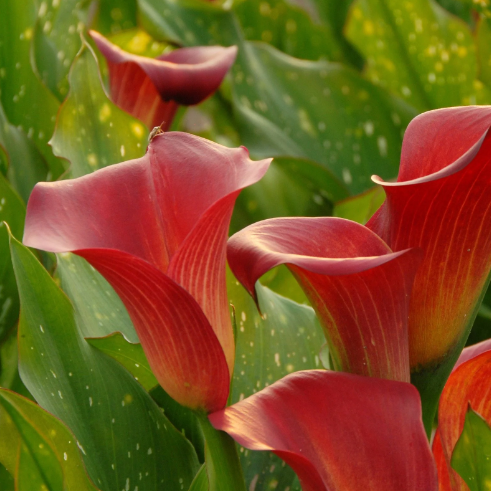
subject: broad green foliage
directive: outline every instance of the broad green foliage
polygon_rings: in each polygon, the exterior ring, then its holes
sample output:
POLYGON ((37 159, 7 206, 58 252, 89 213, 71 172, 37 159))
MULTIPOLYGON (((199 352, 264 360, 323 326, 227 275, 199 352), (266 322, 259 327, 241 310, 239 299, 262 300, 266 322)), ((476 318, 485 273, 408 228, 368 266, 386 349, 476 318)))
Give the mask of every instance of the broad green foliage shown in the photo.
POLYGON ((24 381, 40 405, 63 421, 73 432, 90 476, 95 484, 106 490, 118 490, 140 483, 150 490, 157 490, 167 486, 171 489, 189 485, 198 468, 196 455, 190 444, 174 428, 135 379, 117 363, 85 342, 75 323, 72 305, 28 250, 15 240, 11 239, 12 256, 21 298, 22 310, 19 335, 20 371, 24 381))
MULTIPOLYGON (((98 489, 90 482, 83 465, 81 452, 77 446, 75 437, 60 421, 33 403, 12 392, 2 389, 0 393, 0 411, 2 422, 2 437, 0 444, 5 447, 0 454, 11 453, 16 459, 15 467, 10 470, 15 471, 18 489, 22 490, 43 489, 56 490, 67 490, 94 491, 98 489), (33 488, 33 477, 39 484, 39 488, 33 488), (16 447, 21 449, 17 455, 11 450, 16 447), (5 440, 3 436, 6 432, 8 436, 5 440)), ((3 464, 9 465, 8 461, 3 464)))
POLYGON ((318 163, 302 159, 283 158, 279 157, 273 160, 268 172, 261 181, 248 188, 244 189, 238 199, 232 229, 235 232, 253 222, 269 218, 273 216, 329 216, 332 211, 331 203, 345 197, 348 193, 344 185, 318 163))
POLYGON ((8 122, 0 102, 0 147, 4 150, 6 158, 6 169, 5 173, 10 183, 26 203, 34 185, 38 182, 46 179, 47 175, 47 167, 44 159, 33 142, 26 137, 25 133, 8 122))
POLYGON ((243 47, 233 71, 235 108, 243 141, 253 154, 259 157, 288 155, 312 160, 321 164, 342 182, 352 194, 362 191, 370 186, 370 175, 375 174, 391 177, 396 176, 401 143, 401 133, 414 113, 407 107, 364 80, 354 71, 341 65, 324 62, 301 62, 280 53, 267 45, 247 43, 243 47))
POLYGON ((55 154, 68 160, 71 164, 68 172, 71 177, 78 177, 115 163, 140 157, 145 153, 148 132, 143 124, 120 109, 110 101, 103 88, 100 77, 96 60, 91 49, 85 44, 75 60, 69 77, 70 92, 59 113, 55 132, 51 142, 55 154))
POLYGON ((245 0, 237 4, 234 10, 241 23, 245 38, 249 40, 263 41, 292 56, 307 59, 316 60, 320 58, 336 61, 343 59, 343 52, 338 39, 333 33, 331 25, 314 20, 309 13, 284 0, 245 0))
POLYGON ((462 21, 454 17, 430 0, 413 0, 401 2, 394 0, 355 0, 350 15, 350 20, 347 26, 347 36, 366 58, 367 62, 366 74, 368 78, 402 97, 420 111, 449 106, 490 103, 490 93, 477 78, 478 70, 475 47, 469 26, 462 21))
POLYGON ((15 279, 9 252, 9 244, 7 228, 3 222, 8 224, 12 232, 19 236, 21 235, 24 227, 25 208, 24 204, 18 195, 11 187, 6 179, 0 174, 0 343, 5 335, 14 325, 18 318, 19 310, 19 301, 15 279))
POLYGON ((484 491, 488 489, 491 482, 491 430, 489 426, 483 418, 469 407, 466 415, 464 427, 461 435, 453 451, 451 462, 452 467, 456 470, 465 481, 471 491, 484 491))
POLYGON ((140 344, 132 344, 125 340, 119 332, 115 334, 101 338, 91 338, 87 340, 91 345, 115 359, 129 371, 138 380, 145 390, 149 391, 159 384, 153 374, 140 344))
POLYGON ((41 78, 48 88, 57 96, 60 101, 68 94, 68 84, 67 75, 73 60, 80 48, 81 43, 80 34, 87 23, 89 12, 90 0, 72 0, 54 1, 42 0, 39 5, 37 21, 34 32, 34 57, 37 70, 41 78))
POLYGON ((56 177, 60 168, 59 162, 54 157, 47 143, 53 131, 59 102, 43 84, 33 70, 30 55, 31 50, 37 11, 36 4, 33 0, 27 0, 23 2, 12 2, 8 0, 1 0, 0 7, 2 14, 0 18, 0 100, 10 123, 21 128, 30 139, 32 139, 48 162, 52 172, 56 177))

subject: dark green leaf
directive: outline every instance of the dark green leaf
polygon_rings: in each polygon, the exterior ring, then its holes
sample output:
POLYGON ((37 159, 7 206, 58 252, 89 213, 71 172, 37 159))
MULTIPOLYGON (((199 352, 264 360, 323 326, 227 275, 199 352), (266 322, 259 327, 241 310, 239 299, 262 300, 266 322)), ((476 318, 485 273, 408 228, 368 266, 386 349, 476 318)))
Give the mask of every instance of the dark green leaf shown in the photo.
MULTIPOLYGON (((15 483, 12 474, 6 470, 6 469, 1 463, 0 465, 0 489, 2 489, 2 491, 15 491, 15 483)), ((206 487, 205 490, 203 491, 206 491, 206 487)))
POLYGON ((246 0, 238 3, 234 10, 240 22, 246 39, 266 42, 286 53, 297 58, 314 60, 323 59, 334 61, 343 60, 343 50, 329 23, 315 22, 307 12, 284 0, 246 0))
POLYGON ((388 178, 394 177, 397 173, 403 130, 415 113, 399 100, 390 97, 384 92, 360 77, 356 72, 341 65, 324 62, 302 62, 282 54, 267 45, 244 43, 233 71, 235 108, 243 140, 253 155, 258 157, 273 156, 292 156, 309 159, 319 163, 331 172, 352 193, 359 193, 372 185, 370 178, 373 173, 388 178))
POLYGON ((121 332, 131 343, 139 343, 138 337, 131 320, 123 303, 106 280, 89 264, 82 258, 70 253, 57 254, 57 274, 60 279, 61 287, 74 305, 77 324, 84 337, 103 337, 116 332, 121 332))
POLYGON ((140 17, 143 28, 154 38, 163 41, 170 41, 182 46, 219 45, 227 46, 239 43, 243 37, 241 32, 239 23, 232 11, 223 9, 220 5, 200 0, 182 0, 178 2, 171 0, 137 0, 140 17))
POLYGON ((466 416, 463 431, 456 444, 452 455, 451 462, 452 468, 456 470, 465 481, 469 487, 470 491, 487 491, 491 482, 491 429, 484 419, 469 406, 466 416))
POLYGON ((97 16, 93 28, 105 35, 118 33, 123 30, 129 30, 137 26, 137 4, 136 0, 106 0, 98 2, 97 16))
POLYGON ((78 177, 115 163, 140 157, 144 155, 147 143, 148 131, 142 123, 125 112, 112 103, 103 89, 95 56, 91 48, 86 43, 76 58, 69 75, 70 92, 59 113, 55 132, 51 141, 54 153, 70 161, 71 165, 69 171, 70 177, 78 177))
POLYGON ((33 53, 37 71, 48 88, 62 101, 68 91, 68 84, 67 75, 71 65, 81 45, 80 34, 83 30, 88 18, 89 12, 90 0, 56 0, 52 1, 44 0, 40 3, 33 41, 33 53))
POLYGON ((19 2, 8 0, 0 0, 0 68, 0 98, 8 120, 12 125, 19 126, 36 145, 47 161, 53 176, 57 177, 61 170, 61 163, 54 156, 47 143, 53 131, 59 103, 55 97, 42 83, 31 67, 31 43, 34 33, 34 28, 37 12, 36 2, 32 0, 27 0, 19 2))
MULTIPOLYGON (((259 314, 253 301, 243 288, 229 272, 228 283, 229 298, 234 307, 237 325, 237 337, 236 360, 230 402, 234 403, 258 391, 294 371, 321 367, 318 354, 324 342, 322 330, 312 309, 289 300, 278 295, 258 283, 256 287, 258 292, 262 315, 259 314)), ((283 489, 289 486, 292 491, 300 489, 293 471, 272 454, 268 452, 250 452, 241 448, 241 458, 247 484, 257 491, 266 491, 272 489, 283 489)))
POLYGON ((8 168, 6 173, 10 183, 26 203, 35 184, 40 181, 46 180, 47 170, 46 164, 44 159, 32 141, 28 139, 23 131, 9 123, 0 102, 0 146, 4 148, 8 168))
POLYGON ((120 333, 116 333, 103 338, 89 338, 87 340, 91 345, 115 359, 124 366, 147 391, 148 391, 159 384, 152 372, 142 348, 140 344, 130 344, 120 333))
POLYGON ((266 175, 257 183, 241 192, 234 210, 235 215, 232 225, 232 230, 237 231, 254 222, 278 216, 328 216, 332 214, 332 202, 343 198, 348 194, 345 186, 318 163, 302 159, 282 158, 275 158, 272 163, 266 175))
POLYGON ((20 371, 24 382, 41 406, 62 420, 74 433, 88 471, 95 484, 105 491, 116 491, 137 486, 151 490, 188 488, 198 469, 198 462, 192 446, 174 428, 137 381, 118 363, 92 347, 84 340, 75 323, 73 309, 69 301, 30 252, 11 237, 11 249, 21 300, 21 318, 19 328, 19 345, 20 371))
POLYGON ((8 231, 3 222, 8 223, 13 233, 21 236, 24 226, 25 206, 20 198, 10 186, 6 179, 0 173, 0 343, 5 335, 14 325, 18 319, 19 311, 19 301, 16 284, 9 251, 8 231))
POLYGON ((475 47, 469 26, 459 19, 451 15, 435 3, 428 0, 414 0, 410 2, 401 2, 397 0, 357 0, 353 6, 346 32, 349 40, 363 53, 367 60, 366 74, 368 78, 402 97, 420 111, 441 107, 471 104, 481 104, 491 100, 490 93, 477 79, 477 64, 475 47))
POLYGON ((489 86, 491 85, 491 19, 485 18, 481 18, 477 28, 476 38, 479 68, 479 75, 481 80, 489 86))

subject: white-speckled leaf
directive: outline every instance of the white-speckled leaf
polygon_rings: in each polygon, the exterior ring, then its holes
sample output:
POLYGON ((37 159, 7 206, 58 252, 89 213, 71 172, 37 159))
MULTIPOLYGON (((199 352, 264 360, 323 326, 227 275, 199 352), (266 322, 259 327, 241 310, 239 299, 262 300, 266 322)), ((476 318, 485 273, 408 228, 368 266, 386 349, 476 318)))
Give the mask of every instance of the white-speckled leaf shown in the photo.
POLYGON ((25 384, 42 407, 63 421, 74 434, 89 475, 96 485, 106 491, 138 488, 152 491, 167 489, 187 489, 199 468, 196 454, 190 443, 175 429, 133 376, 114 360, 89 345, 75 324, 73 306, 29 250, 11 237, 11 250, 21 301, 21 318, 19 326, 19 359, 21 376, 25 384))
POLYGON ((449 106, 490 103, 491 99, 489 91, 477 80, 478 70, 475 48, 470 27, 461 20, 453 16, 431 0, 413 0, 401 2, 397 0, 357 0, 353 5, 346 31, 347 37, 367 59, 366 76, 371 80, 399 95, 420 111, 449 106))

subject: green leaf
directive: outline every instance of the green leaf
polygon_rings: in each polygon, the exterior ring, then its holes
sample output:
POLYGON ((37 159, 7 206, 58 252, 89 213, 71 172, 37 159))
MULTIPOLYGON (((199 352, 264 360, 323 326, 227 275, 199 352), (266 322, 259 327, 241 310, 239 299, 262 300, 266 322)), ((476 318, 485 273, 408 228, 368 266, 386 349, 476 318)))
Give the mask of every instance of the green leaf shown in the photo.
POLYGON ((131 320, 123 303, 108 282, 89 264, 83 258, 70 253, 57 254, 57 274, 60 280, 60 285, 71 301, 75 309, 76 323, 84 337, 105 337, 115 332, 119 332, 132 343, 138 343, 139 340, 131 320))
POLYGON ((0 57, 0 98, 7 117, 12 125, 19 126, 36 145, 48 163, 53 176, 57 177, 62 170, 60 161, 54 157, 52 152, 47 143, 53 131, 59 104, 56 98, 42 83, 31 67, 31 43, 34 33, 37 12, 36 1, 28 0, 21 2, 13 2, 9 0, 0 0, 0 57))
POLYGON ((20 129, 10 124, 7 119, 1 103, 0 104, 0 145, 5 151, 8 168, 6 174, 11 184, 26 203, 35 184, 40 181, 46 180, 47 170, 46 164, 44 159, 32 141, 28 139, 24 132, 20 129))
POLYGON ((478 57, 479 67, 479 75, 481 80, 489 86, 491 83, 491 19, 485 18, 481 18, 477 27, 476 40, 478 57))
POLYGON ((463 431, 456 444, 451 459, 451 465, 462 477, 469 487, 470 491, 484 491, 489 489, 489 484, 491 481, 491 429, 485 420, 469 406, 465 419, 463 431))
POLYGON ((402 97, 420 111, 441 107, 471 104, 481 104, 491 100, 489 92, 477 79, 477 64, 475 47, 469 26, 459 19, 451 15, 431 0, 416 0, 401 3, 397 0, 357 0, 353 6, 346 31, 348 39, 362 52, 367 61, 366 77, 402 97))
POLYGON ((206 467, 207 466, 203 465, 197 474, 190 487, 188 491, 208 491, 209 489, 207 472, 206 471, 206 467))
POLYGON ((0 388, 0 405, 9 416, 19 435, 22 446, 17 472, 17 477, 19 489, 33 489, 33 483, 28 477, 31 472, 40 479, 47 489, 55 491, 67 489, 88 490, 93 490, 97 489, 89 480, 83 465, 80 451, 77 447, 75 439, 68 429, 57 419, 32 402, 14 393, 0 388))
POLYGON ((81 45, 80 34, 88 20, 90 0, 75 0, 51 1, 43 0, 40 4, 37 21, 34 33, 33 48, 34 61, 39 75, 48 88, 57 96, 61 102, 68 92, 68 84, 67 75, 71 65, 81 45))
POLYGON ((11 237, 11 251, 21 299, 21 317, 19 327, 19 353, 21 378, 41 406, 63 421, 74 434, 89 475, 95 484, 106 491, 116 491, 137 486, 149 491, 165 489, 187 489, 199 467, 195 452, 181 434, 175 430, 164 415, 136 380, 118 363, 92 347, 84 340, 75 323, 73 308, 69 301, 27 248, 11 237))
POLYGON ((90 345, 105 353, 113 358, 123 365, 147 391, 148 391, 159 384, 152 372, 142 348, 140 344, 130 344, 120 333, 116 333, 103 338, 91 338, 87 339, 90 345))
POLYGON ((382 187, 377 186, 361 194, 336 203, 333 212, 333 216, 348 219, 364 225, 381 206, 385 199, 385 193, 382 187))
POLYGON ((223 9, 220 5, 200 0, 182 0, 178 2, 171 0, 137 0, 139 16, 142 26, 151 36, 160 41, 170 41, 182 46, 219 45, 227 46, 238 43, 243 37, 241 32, 239 23, 232 11, 223 9))
POLYGON ((4 491, 15 491, 15 483, 12 474, 6 470, 6 469, 1 463, 0 466, 0 488, 4 491))
POLYGON ((98 11, 93 28, 105 35, 114 34, 124 30, 130 30, 137 26, 137 4, 136 0, 105 0, 98 3, 98 11))
POLYGON ((283 0, 246 0, 238 3, 234 10, 240 22, 246 39, 267 42, 282 51, 297 58, 313 60, 326 59, 333 61, 343 60, 343 49, 334 33, 330 24, 326 23, 315 22, 307 12, 283 0))
MULTIPOLYGON (((229 272, 228 281, 228 289, 230 301, 234 308, 237 325, 236 358, 230 401, 231 404, 249 396, 294 371, 317 368, 321 368, 318 354, 325 340, 320 326, 312 308, 298 304, 277 294, 257 283, 257 289, 262 316, 258 312, 254 302, 229 272)), ((268 452, 252 452, 242 449, 240 454, 247 484, 257 491, 267 491, 271 489, 285 489, 288 485, 292 491, 301 489, 292 470, 284 465, 280 459, 268 452)))
POLYGON ((25 210, 25 206, 20 198, 11 187, 5 178, 0 173, 0 343, 8 331, 12 328, 18 319, 19 311, 19 301, 14 273, 10 257, 9 248, 8 232, 6 227, 3 222, 8 223, 13 233, 21 236, 24 226, 25 210))
POLYGON ((240 463, 235 441, 226 433, 215 429, 210 422, 206 414, 200 414, 198 419, 206 441, 205 452, 205 458, 210 491, 228 491, 233 489, 235 491, 246 491, 242 467, 240 463))
POLYGON ((342 65, 325 62, 303 62, 285 55, 264 44, 244 43, 233 71, 235 108, 241 135, 245 144, 254 156, 291 156, 309 159, 319 163, 343 183, 350 193, 358 193, 372 186, 371 175, 376 174, 389 178, 397 174, 403 130, 415 113, 399 100, 392 98, 378 88, 363 79, 354 71, 342 65))
MULTIPOLYGON (((482 4, 482 0, 436 0, 438 4, 451 13, 456 16, 459 17, 467 23, 472 24, 472 9, 473 5, 482 4)), ((488 0, 484 0, 485 4, 488 0)))
POLYGON ((69 76, 70 92, 59 113, 55 132, 51 141, 54 154, 70 161, 69 176, 73 178, 87 174, 103 167, 123 161, 138 158, 144 155, 147 143, 148 132, 142 123, 125 112, 112 103, 103 89, 95 56, 90 46, 84 43, 72 66, 69 76))
POLYGON ((318 163, 302 159, 282 158, 275 158, 272 163, 266 175, 257 183, 243 190, 239 196, 234 212, 234 219, 232 225, 232 230, 237 231, 254 222, 278 216, 328 216, 332 214, 332 202, 346 197, 348 193, 344 185, 318 163))

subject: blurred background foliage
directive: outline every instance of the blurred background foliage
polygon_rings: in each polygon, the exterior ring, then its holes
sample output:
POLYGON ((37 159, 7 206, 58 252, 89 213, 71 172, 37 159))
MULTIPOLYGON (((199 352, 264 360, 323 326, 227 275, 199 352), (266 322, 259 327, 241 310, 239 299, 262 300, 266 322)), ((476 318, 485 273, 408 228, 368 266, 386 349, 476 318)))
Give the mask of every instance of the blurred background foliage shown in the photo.
MULTIPOLYGON (((489 0, 229 0, 211 2, 197 0, 0 0, 0 221, 7 222, 14 237, 21 238, 27 200, 35 182, 79 176, 144 154, 148 130, 137 120, 115 106, 108 95, 106 63, 87 34, 87 29, 96 29, 124 50, 140 55, 154 57, 182 46, 238 45, 238 59, 218 92, 199 106, 180 109, 171 129, 194 133, 227 146, 247 145, 252 158, 276 157, 265 179, 240 194, 230 232, 259 220, 277 216, 338 216, 365 223, 384 200, 383 191, 372 187, 371 175, 396 179, 404 131, 411 119, 421 112, 454 105, 491 104, 491 8, 489 0)), ((238 359, 231 400, 241 399, 295 369, 320 367, 319 353, 322 335, 305 298, 284 268, 264 276, 261 301, 290 320, 282 324, 258 315, 252 302, 231 276, 229 285, 238 320, 238 359), (301 348, 293 346, 303 329, 313 329, 301 348), (289 329, 291 334, 273 336, 289 329)), ((71 449, 78 464, 71 468, 47 429, 61 424, 34 405, 10 392, 0 392, 0 490, 31 490, 34 482, 53 491, 76 477, 82 466, 78 449, 71 449), (51 450, 40 458, 36 450, 42 444, 51 450)), ((76 308, 69 322, 81 338, 100 338, 119 330, 126 338, 111 337, 90 345, 120 361, 135 360, 144 367, 144 354, 125 340, 137 341, 123 305, 100 276, 77 257, 44 255, 39 257, 54 276, 53 288, 61 287, 76 308), (111 298, 106 302, 99 301, 102 290, 111 298)), ((42 403, 18 371, 18 348, 31 363, 43 363, 31 360, 23 338, 18 337, 19 297, 9 250, 7 227, 0 223, 0 386, 42 403)), ((244 460, 249 489, 299 490, 294 474, 273 456, 256 455, 244 460)), ((201 458, 202 449, 195 422, 162 393, 150 392, 176 427, 183 431, 201 458)), ((491 295, 487 293, 468 342, 474 343, 491 337, 491 295)), ((70 408, 65 401, 52 410, 64 423, 70 408)), ((49 357, 64 362, 63 346, 53 343, 49 357)), ((124 489, 119 483, 102 475, 106 489, 124 489)), ((111 367, 117 379, 125 380, 126 369, 111 367)), ((84 356, 82 351, 70 355, 71 360, 84 356)), ((140 385, 127 390, 140 394, 140 385)), ((94 353, 97 363, 108 362, 94 353)), ((85 467, 96 465, 84 457, 85 467)), ((78 422, 67 425, 75 432, 78 422)))

